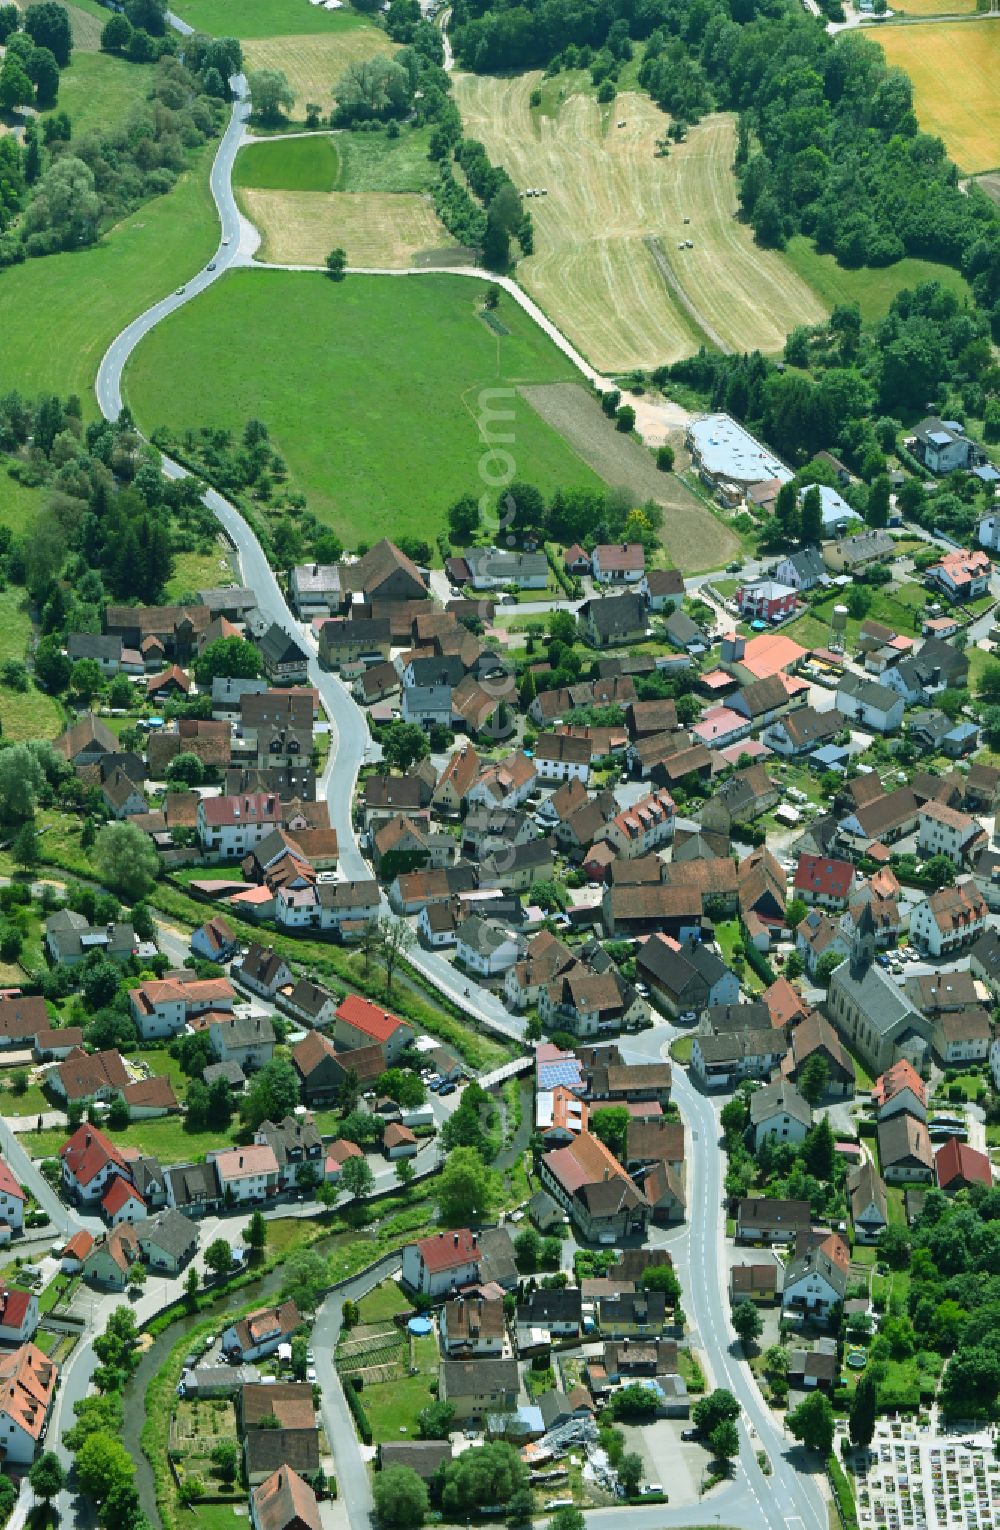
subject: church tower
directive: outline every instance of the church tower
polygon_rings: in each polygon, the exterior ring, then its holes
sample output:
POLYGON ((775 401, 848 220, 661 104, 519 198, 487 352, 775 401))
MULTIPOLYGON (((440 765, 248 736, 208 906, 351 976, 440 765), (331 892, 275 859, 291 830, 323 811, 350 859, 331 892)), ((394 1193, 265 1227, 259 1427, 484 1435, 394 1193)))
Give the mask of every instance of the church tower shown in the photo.
POLYGON ((859 983, 865 976, 874 962, 876 947, 876 937, 875 926, 870 903, 863 904, 852 943, 850 960, 852 978, 859 983))

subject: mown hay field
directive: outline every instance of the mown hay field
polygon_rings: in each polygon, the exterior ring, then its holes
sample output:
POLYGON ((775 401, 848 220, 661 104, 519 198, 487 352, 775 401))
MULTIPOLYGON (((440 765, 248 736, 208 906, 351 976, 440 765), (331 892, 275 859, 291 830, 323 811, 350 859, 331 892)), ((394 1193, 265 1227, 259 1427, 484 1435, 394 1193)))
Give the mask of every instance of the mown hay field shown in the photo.
POLYGON ((345 248, 350 266, 379 269, 404 269, 416 264, 436 264, 453 252, 452 264, 461 263, 466 257, 451 241, 427 197, 403 193, 332 193, 242 189, 239 196, 242 207, 263 236, 258 258, 267 263, 322 266, 331 248, 345 248))
POLYGON ((350 64, 367 59, 379 53, 392 54, 396 47, 383 32, 372 26, 355 26, 338 32, 275 37, 252 40, 244 43, 245 66, 248 73, 260 69, 278 69, 285 74, 296 99, 291 115, 296 120, 304 120, 306 102, 315 102, 327 115, 334 107, 333 88, 350 64))
POLYGON ((535 254, 518 264, 518 278, 596 366, 611 370, 662 363, 689 353, 706 337, 734 347, 778 351, 791 327, 820 320, 826 310, 817 296, 790 268, 779 253, 756 248, 750 230, 735 221, 737 198, 732 168, 736 121, 729 114, 708 118, 665 158, 656 157, 656 141, 664 136, 670 121, 644 94, 625 92, 603 109, 590 93, 571 91, 552 116, 530 107, 530 96, 542 78, 536 71, 511 80, 457 74, 454 88, 469 137, 481 139, 493 160, 504 165, 520 189, 546 188, 546 195, 528 200, 535 226, 535 254), (659 240, 660 267, 646 240, 659 240), (691 250, 676 247, 687 237, 695 243, 691 250))
POLYGON ((929 17, 948 15, 974 14, 978 9, 976 0, 897 0, 892 0, 891 8, 894 13, 906 16, 929 17))
POLYGON ((961 170, 972 174, 1000 167, 1000 19, 985 19, 971 23, 914 25, 882 28, 876 36, 890 64, 902 68, 913 82, 915 106, 921 129, 943 138, 949 152, 961 170))

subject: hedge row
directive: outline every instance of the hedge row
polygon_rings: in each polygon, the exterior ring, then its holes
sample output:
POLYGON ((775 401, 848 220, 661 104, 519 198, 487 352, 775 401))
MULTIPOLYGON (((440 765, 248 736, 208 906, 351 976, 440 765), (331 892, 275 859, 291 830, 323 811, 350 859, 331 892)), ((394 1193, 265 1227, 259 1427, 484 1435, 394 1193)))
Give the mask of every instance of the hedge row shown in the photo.
POLYGON ((348 1404, 353 1416, 363 1443, 369 1446, 373 1443, 373 1434, 369 1418, 362 1402, 357 1380, 353 1377, 348 1376, 343 1378, 343 1387, 348 1404))
POLYGON ((776 976, 770 964, 754 944, 742 919, 739 926, 746 960, 756 974, 767 986, 771 986, 776 980, 776 976))
POLYGON ((858 1530, 858 1522, 854 1497, 849 1478, 833 1452, 827 1457, 827 1470, 836 1498, 844 1530, 858 1530))

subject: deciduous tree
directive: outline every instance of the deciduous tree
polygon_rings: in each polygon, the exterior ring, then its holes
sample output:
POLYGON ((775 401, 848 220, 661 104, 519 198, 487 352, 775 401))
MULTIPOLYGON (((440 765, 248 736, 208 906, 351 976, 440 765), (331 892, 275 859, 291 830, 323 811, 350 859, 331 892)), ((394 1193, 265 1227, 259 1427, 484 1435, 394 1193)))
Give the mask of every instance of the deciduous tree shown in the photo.
POLYGON ((130 902, 146 896, 153 887, 159 873, 159 858, 148 837, 134 824, 127 822, 117 822, 103 826, 97 835, 92 852, 92 859, 103 881, 130 902))

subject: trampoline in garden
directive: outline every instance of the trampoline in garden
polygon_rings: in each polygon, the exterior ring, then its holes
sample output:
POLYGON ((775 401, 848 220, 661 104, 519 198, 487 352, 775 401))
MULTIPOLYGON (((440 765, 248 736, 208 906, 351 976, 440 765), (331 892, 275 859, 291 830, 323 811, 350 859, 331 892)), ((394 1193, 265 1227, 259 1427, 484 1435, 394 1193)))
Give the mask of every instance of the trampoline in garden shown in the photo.
POLYGON ((857 1370, 863 1369, 867 1363, 867 1352, 862 1348, 852 1348, 847 1351, 846 1358, 847 1367, 857 1370))

